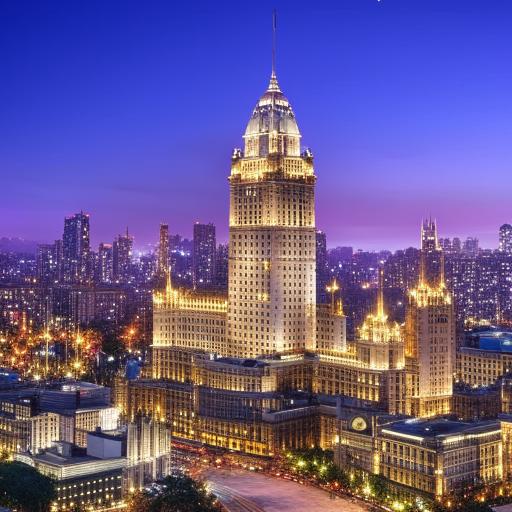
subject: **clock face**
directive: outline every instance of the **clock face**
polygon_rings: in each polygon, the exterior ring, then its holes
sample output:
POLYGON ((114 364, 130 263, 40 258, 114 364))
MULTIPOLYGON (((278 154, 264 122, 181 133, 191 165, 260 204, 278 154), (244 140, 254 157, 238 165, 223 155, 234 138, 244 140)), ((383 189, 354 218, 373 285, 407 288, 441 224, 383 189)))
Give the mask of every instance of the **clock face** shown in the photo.
POLYGON ((363 431, 367 429, 367 424, 366 420, 362 417, 356 417, 352 419, 351 424, 351 428, 354 430, 359 431, 363 431))

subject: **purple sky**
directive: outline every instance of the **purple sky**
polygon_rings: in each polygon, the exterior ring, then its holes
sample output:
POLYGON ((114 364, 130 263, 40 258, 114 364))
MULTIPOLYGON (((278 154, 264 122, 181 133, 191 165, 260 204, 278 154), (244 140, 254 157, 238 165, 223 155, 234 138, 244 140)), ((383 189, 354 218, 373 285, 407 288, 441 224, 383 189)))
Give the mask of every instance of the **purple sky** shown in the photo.
POLYGON ((512 29, 512 2, 505 0, 412 0, 338 0, 331 2, 103 2, 30 2, 11 0, 0 5, 0 235, 49 240, 62 236, 63 217, 81 209, 90 213, 93 244, 111 240, 128 225, 139 246, 156 241, 160 221, 169 222, 171 231, 190 236, 193 221, 215 222, 220 240, 227 239, 228 177, 231 149, 239 145, 253 106, 266 87, 270 70, 271 10, 278 9, 278 79, 295 110, 305 146, 311 147, 316 157, 317 187, 317 226, 327 232, 329 244, 375 249, 418 245, 420 218, 430 215, 438 219, 440 236, 478 236, 484 246, 495 247, 499 224, 512 221, 512 29))

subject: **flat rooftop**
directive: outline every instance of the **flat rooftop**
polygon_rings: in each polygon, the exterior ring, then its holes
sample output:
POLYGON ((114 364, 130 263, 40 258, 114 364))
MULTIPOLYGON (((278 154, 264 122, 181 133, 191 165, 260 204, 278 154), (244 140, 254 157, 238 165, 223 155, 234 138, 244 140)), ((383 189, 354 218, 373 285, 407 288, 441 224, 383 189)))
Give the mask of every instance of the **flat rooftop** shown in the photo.
POLYGON ((268 365, 265 362, 254 359, 246 359, 230 357, 219 357, 211 362, 233 365, 242 367, 247 368, 260 368, 268 365))
MULTIPOLYGON (((489 330, 477 331, 467 336, 478 341, 478 345, 474 348, 477 350, 484 350, 494 352, 499 352, 512 353, 512 331, 497 329, 487 329, 489 330)), ((463 347, 466 349, 469 347, 463 347)))
POLYGON ((399 435, 412 436, 419 439, 430 439, 458 434, 467 434, 475 432, 498 430, 500 428, 498 421, 486 421, 470 423, 445 419, 421 420, 415 419, 411 419, 393 423, 385 426, 383 430, 392 434, 395 433, 399 435))

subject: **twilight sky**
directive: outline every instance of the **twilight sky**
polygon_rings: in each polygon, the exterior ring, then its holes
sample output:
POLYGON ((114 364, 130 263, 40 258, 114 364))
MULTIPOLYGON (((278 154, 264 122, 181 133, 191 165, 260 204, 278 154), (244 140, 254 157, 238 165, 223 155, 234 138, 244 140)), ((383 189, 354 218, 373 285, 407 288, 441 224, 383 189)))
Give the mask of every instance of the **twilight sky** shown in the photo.
POLYGON ((484 246, 495 247, 499 224, 512 221, 512 2, 505 0, 372 0, 219 2, 119 1, 47 1, 4 0, 0 7, 0 235, 50 241, 61 236, 64 216, 83 209, 91 215, 92 242, 110 241, 128 225, 139 246, 156 240, 160 221, 169 222, 171 231, 190 235, 193 221, 215 222, 220 240, 227 240, 228 176, 232 148, 241 145, 241 136, 255 103, 266 87, 270 73, 271 9, 278 9, 277 72, 281 87, 294 107, 305 145, 315 154, 317 176, 317 226, 327 232, 329 246, 348 245, 366 249, 395 248, 418 244, 420 218, 430 214, 438 219, 440 236, 478 236, 484 246))

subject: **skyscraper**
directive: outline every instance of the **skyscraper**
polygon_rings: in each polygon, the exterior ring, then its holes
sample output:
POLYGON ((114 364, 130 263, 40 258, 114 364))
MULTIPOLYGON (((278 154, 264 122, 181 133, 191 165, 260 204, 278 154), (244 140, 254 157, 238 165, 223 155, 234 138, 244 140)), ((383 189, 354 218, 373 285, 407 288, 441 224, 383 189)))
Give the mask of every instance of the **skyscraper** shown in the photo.
POLYGON ((279 352, 291 352, 315 347, 316 248, 314 197, 315 179, 312 153, 308 150, 300 152, 300 134, 292 107, 280 89, 273 69, 270 82, 266 91, 256 104, 244 134, 245 150, 235 149, 233 153, 230 186, 229 290, 227 320, 228 353, 235 356, 252 357, 279 352))
POLYGON ((407 412, 415 416, 426 417, 449 413, 451 409, 451 400, 453 385, 453 374, 455 366, 455 322, 452 298, 444 283, 444 262, 437 238, 437 228, 435 222, 428 220, 422 224, 422 247, 420 257, 420 276, 418 286, 410 291, 406 319, 405 355, 408 372, 408 388, 411 398, 411 410, 407 412))
POLYGON ((228 244, 219 244, 217 248, 216 259, 216 266, 215 271, 216 275, 215 282, 216 286, 220 289, 227 289, 228 285, 228 271, 229 251, 228 244))
POLYGON ((429 219, 422 222, 421 233, 421 251, 420 256, 421 260, 420 269, 425 273, 422 277, 423 281, 429 285, 435 287, 440 285, 441 280, 444 280, 444 257, 443 252, 437 238, 437 226, 435 221, 429 219))
POLYGON ((157 272, 160 278, 166 278, 170 270, 169 267, 169 229, 167 224, 161 224, 160 227, 159 239, 158 256, 158 261, 157 272))
POLYGON ((112 244, 100 243, 98 251, 97 276, 98 281, 105 284, 112 283, 114 279, 113 266, 113 249, 112 244))
POLYGON ((74 283, 86 282, 89 278, 88 273, 88 269, 90 246, 90 237, 89 216, 81 212, 72 216, 65 218, 63 240, 63 278, 65 282, 74 283))
POLYGON ((36 263, 37 280, 41 283, 48 283, 56 281, 58 278, 58 264, 56 248, 56 244, 42 244, 37 246, 36 263))
POLYGON ((503 224, 499 230, 499 248, 500 252, 507 254, 512 254, 512 225, 508 224, 503 224))
POLYGON ((216 238, 215 227, 212 223, 206 224, 202 224, 196 222, 193 227, 193 253, 192 257, 193 273, 193 286, 196 288, 210 288, 214 285, 215 279, 216 247, 216 238))
POLYGON ((463 246, 463 252, 464 254, 473 255, 477 255, 479 251, 479 241, 477 238, 473 237, 469 237, 464 241, 463 246))
POLYGON ((130 268, 132 261, 132 257, 133 237, 128 234, 128 227, 125 235, 119 235, 113 244, 113 267, 114 281, 118 283, 125 283, 129 281, 130 273, 130 268))

